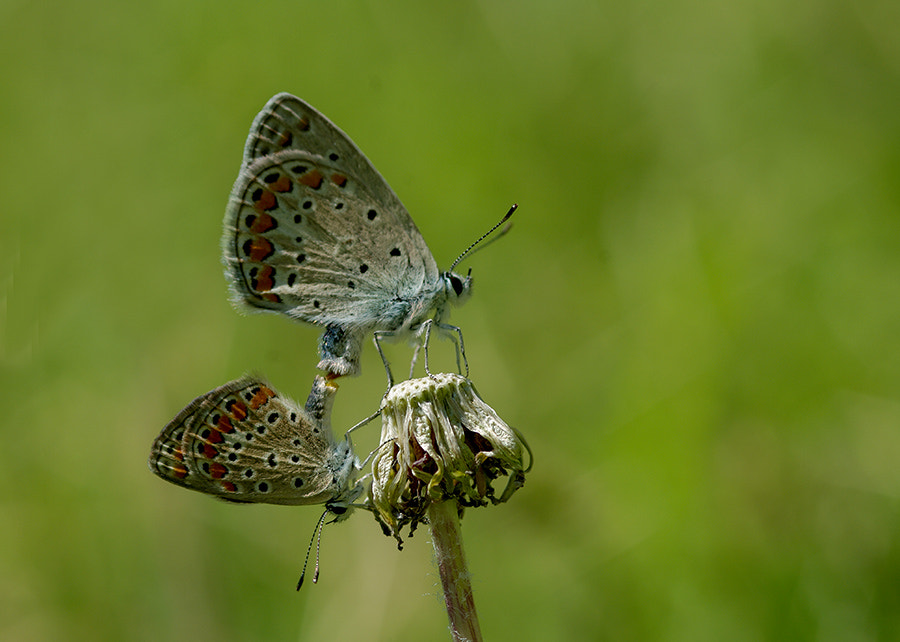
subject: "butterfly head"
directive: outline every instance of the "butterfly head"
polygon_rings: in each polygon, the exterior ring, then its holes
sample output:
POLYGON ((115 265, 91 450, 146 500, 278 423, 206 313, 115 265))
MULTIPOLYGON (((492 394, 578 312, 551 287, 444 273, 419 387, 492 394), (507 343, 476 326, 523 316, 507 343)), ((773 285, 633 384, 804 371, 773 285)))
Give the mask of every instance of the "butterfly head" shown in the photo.
MULTIPOLYGON (((346 520, 350 515, 356 506, 353 502, 357 500, 365 490, 364 484, 357 480, 355 484, 337 497, 325 503, 326 512, 334 517, 328 522, 340 522, 346 520)), ((358 468, 358 462, 354 460, 358 468)))
POLYGON ((346 520, 349 517, 353 510, 353 506, 349 502, 343 501, 333 501, 325 504, 326 511, 333 517, 329 522, 338 522, 346 520))
POLYGON ((447 296, 447 300, 454 305, 461 305, 471 296, 472 278, 470 269, 467 275, 463 277, 452 271, 443 272, 442 278, 447 296))

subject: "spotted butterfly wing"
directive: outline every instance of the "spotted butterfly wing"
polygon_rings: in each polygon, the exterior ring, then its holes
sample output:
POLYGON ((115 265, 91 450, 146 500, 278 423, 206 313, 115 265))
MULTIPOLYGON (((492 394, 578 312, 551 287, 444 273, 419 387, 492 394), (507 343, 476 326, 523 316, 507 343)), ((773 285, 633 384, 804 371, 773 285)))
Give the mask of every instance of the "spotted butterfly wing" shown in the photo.
POLYGON ((316 378, 305 408, 278 393, 262 380, 244 376, 196 398, 164 428, 153 444, 149 461, 150 470, 168 482, 233 501, 278 504, 323 504, 335 513, 344 514, 349 504, 363 491, 361 485, 355 482, 358 463, 348 439, 336 443, 330 425, 330 417, 337 386, 321 377, 316 378))
POLYGON ((403 226, 418 233, 416 226, 399 199, 381 175, 362 152, 344 132, 317 110, 292 94, 282 92, 273 96, 255 118, 245 143, 243 165, 248 165, 255 160, 288 149, 303 151, 317 157, 330 159, 361 182, 376 191, 379 201, 397 215, 403 226))
POLYGON ((319 348, 323 358, 318 366, 333 376, 357 373, 360 339, 372 330, 411 330, 428 318, 440 315, 449 295, 454 302, 467 290, 470 282, 450 273, 441 274, 421 234, 393 191, 353 142, 324 116, 292 94, 279 94, 272 98, 254 121, 245 148, 242 169, 232 191, 224 220, 223 255, 233 300, 239 307, 283 313, 294 319, 327 326, 319 348))

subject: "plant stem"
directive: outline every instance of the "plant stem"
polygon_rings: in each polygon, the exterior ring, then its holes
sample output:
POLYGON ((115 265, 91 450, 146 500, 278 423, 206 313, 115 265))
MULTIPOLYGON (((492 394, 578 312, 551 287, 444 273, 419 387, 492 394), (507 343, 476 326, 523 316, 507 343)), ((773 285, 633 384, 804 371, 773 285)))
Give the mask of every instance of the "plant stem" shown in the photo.
POLYGON ((482 638, 478 621, 462 540, 456 499, 431 504, 427 511, 427 515, 444 594, 444 599, 449 619, 451 633, 455 642, 481 642, 482 638))

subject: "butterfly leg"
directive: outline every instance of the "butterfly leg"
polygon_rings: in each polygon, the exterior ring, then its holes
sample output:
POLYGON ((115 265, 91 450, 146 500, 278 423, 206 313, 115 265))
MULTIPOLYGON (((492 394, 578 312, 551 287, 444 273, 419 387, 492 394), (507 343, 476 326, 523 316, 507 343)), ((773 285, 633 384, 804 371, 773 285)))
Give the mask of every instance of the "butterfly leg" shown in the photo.
POLYGON ((346 431, 345 438, 349 438, 350 433, 363 426, 369 423, 377 417, 381 415, 381 408, 374 413, 356 424, 346 431))
POLYGON ((419 331, 420 333, 424 332, 424 337, 422 343, 424 354, 424 367, 426 375, 430 377, 432 376, 429 365, 429 346, 431 329, 433 324, 433 319, 429 319, 422 323, 422 326, 419 331))
MULTIPOLYGON (((392 438, 383 442, 377 447, 371 451, 364 461, 360 465, 360 470, 364 469, 369 463, 374 456, 386 446, 395 444, 396 440, 392 438)), ((371 476, 371 473, 368 473, 367 476, 371 476)))
POLYGON ((410 366, 409 379, 415 378, 414 377, 415 366, 417 362, 419 353, 422 347, 421 343, 417 342, 416 343, 410 366))
POLYGON ((456 356, 458 372, 462 375, 462 367, 464 364, 465 370, 465 377, 468 378, 469 372, 469 368, 465 352, 462 333, 459 327, 443 323, 438 323, 438 327, 443 331, 448 334, 455 344, 456 352, 456 356))
POLYGON ((382 338, 394 336, 396 334, 391 331, 375 331, 373 334, 373 339, 377 350, 383 362, 388 380, 388 385, 387 390, 389 391, 393 386, 393 378, 389 363, 382 349, 380 342, 382 338))

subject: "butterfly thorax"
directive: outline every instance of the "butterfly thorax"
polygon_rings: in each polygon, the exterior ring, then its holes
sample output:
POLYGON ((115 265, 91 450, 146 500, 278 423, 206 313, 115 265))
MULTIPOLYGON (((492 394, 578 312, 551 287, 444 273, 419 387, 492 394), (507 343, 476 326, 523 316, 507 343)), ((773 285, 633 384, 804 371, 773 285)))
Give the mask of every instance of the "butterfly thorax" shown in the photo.
POLYGON ((334 453, 325 466, 333 475, 334 479, 334 486, 337 492, 336 501, 347 495, 352 495, 356 490, 350 487, 355 478, 360 467, 359 461, 353 452, 352 447, 348 439, 345 439, 335 447, 334 453))
POLYGON ((416 330, 426 321, 433 320, 439 322, 443 319, 448 303, 454 306, 461 305, 471 296, 471 276, 462 277, 454 272, 447 271, 442 273, 432 288, 418 287, 407 296, 397 296, 385 306, 383 314, 379 316, 377 327, 390 329, 396 332, 416 330))

